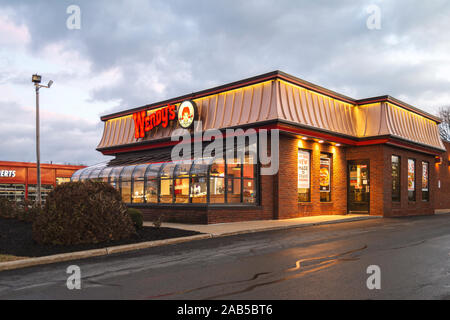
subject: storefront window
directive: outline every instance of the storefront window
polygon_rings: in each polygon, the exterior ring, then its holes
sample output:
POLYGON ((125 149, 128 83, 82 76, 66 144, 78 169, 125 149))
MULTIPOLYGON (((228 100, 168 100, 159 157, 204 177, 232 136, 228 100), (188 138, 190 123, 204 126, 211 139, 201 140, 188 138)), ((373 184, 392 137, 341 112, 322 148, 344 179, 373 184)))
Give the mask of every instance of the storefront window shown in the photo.
POLYGON ((225 175, 225 163, 224 159, 215 159, 210 168, 210 203, 225 203, 225 183, 224 179, 225 175))
POLYGON ((71 178, 71 181, 76 182, 74 181, 79 181, 80 177, 81 174, 84 169, 80 169, 75 172, 74 173, 71 178))
POLYGON ((148 203, 158 203, 158 196, 159 176, 159 172, 163 164, 159 163, 155 163, 157 164, 152 164, 147 167, 145 174, 145 202, 148 203))
POLYGON ((173 201, 174 194, 173 185, 173 172, 175 168, 176 164, 174 163, 166 163, 162 169, 161 168, 160 185, 160 195, 159 199, 160 203, 172 203, 173 201))
POLYGON ((23 184, 0 184, 0 198, 5 198, 11 201, 15 201, 19 202, 25 200, 25 185, 23 184))
POLYGON ((116 190, 120 191, 120 177, 121 171, 125 168, 123 167, 114 167, 110 174, 109 178, 109 182, 116 190))
POLYGON ((71 180, 71 178, 67 177, 56 177, 56 184, 58 185, 72 181, 71 180))
POLYGON ((181 162, 176 166, 174 176, 175 176, 174 185, 175 203, 190 203, 189 192, 189 177, 191 166, 191 162, 181 162))
POLYGON ((92 167, 90 167, 83 169, 83 170, 80 175, 79 181, 83 181, 87 180, 90 174, 93 169, 92 167))
MULTIPOLYGON (((32 201, 36 201, 37 197, 37 185, 33 184, 29 184, 31 185, 28 185, 28 200, 32 201)), ((47 196, 53 189, 53 185, 41 185, 41 198, 44 202, 47 196)))
POLYGON ((140 165, 136 166, 132 174, 132 203, 143 203, 144 201, 144 182, 145 172, 147 168, 150 165, 146 164, 142 164, 144 165, 140 165))
POLYGON ((209 166, 211 162, 211 159, 207 160, 200 159, 202 160, 196 160, 192 166, 191 171, 191 191, 190 195, 193 203, 207 203, 207 173, 209 166))
POLYGON ((132 174, 135 168, 135 166, 126 166, 122 171, 120 176, 121 186, 120 191, 121 189, 122 201, 125 203, 130 203, 131 201, 131 186, 132 186, 131 182, 132 174))
POLYGON ((423 161, 422 164, 422 200, 425 201, 429 201, 429 163, 423 161))
POLYGON ((399 202, 401 197, 400 186, 401 177, 400 172, 400 157, 398 156, 392 155, 391 159, 392 171, 392 201, 399 202))
POLYGON ((95 180, 108 182, 121 193, 122 199, 125 203, 147 203, 151 204, 162 203, 174 203, 187 204, 191 203, 232 204, 256 204, 258 187, 257 160, 248 147, 242 158, 233 161, 217 158, 208 158, 189 161, 146 164, 114 167, 91 167, 77 173, 72 178, 75 182, 76 178, 95 180))
POLYGON ((99 166, 92 169, 88 175, 88 179, 94 181, 100 181, 99 176, 100 173, 104 167, 103 165, 101 166, 99 166))
POLYGON ((298 202, 310 202, 310 170, 311 166, 310 159, 310 151, 299 149, 298 152, 298 202))
POLYGON ((255 178, 257 174, 257 170, 256 161, 255 157, 251 154, 246 154, 244 158, 243 171, 243 203, 256 203, 257 199, 256 194, 257 190, 256 189, 256 183, 255 178))
POLYGON ((415 160, 413 159, 408 159, 408 200, 411 201, 415 201, 416 199, 416 194, 415 189, 416 191, 415 180, 415 160))
POLYGON ((99 181, 107 183, 109 182, 109 177, 114 167, 104 167, 99 174, 99 178, 98 176, 99 181))
POLYGON ((331 154, 321 153, 320 158, 320 170, 319 174, 320 196, 320 202, 331 202, 331 192, 332 160, 331 154))

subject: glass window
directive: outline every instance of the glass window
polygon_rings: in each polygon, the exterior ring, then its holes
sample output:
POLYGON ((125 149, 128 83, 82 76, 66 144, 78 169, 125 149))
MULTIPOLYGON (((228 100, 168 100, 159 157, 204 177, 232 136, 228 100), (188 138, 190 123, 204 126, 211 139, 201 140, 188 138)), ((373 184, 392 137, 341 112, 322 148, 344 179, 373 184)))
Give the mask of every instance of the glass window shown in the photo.
POLYGON ((122 201, 126 203, 130 203, 131 201, 131 191, 132 193, 131 186, 131 177, 134 170, 136 166, 127 166, 121 171, 120 178, 121 186, 120 190, 121 190, 122 201))
POLYGON ((148 180, 146 181, 145 192, 145 202, 148 203, 157 203, 158 201, 158 180, 152 179, 154 180, 148 180))
POLYGON ((85 168, 84 168, 82 169, 80 169, 75 172, 74 173, 71 178, 71 181, 79 181, 80 176, 84 169, 85 171, 85 168))
POLYGON ((71 178, 67 177, 56 177, 56 184, 58 185, 72 181, 71 180, 71 178))
POLYGON ((108 183, 109 181, 109 176, 111 173, 111 172, 114 167, 106 167, 102 169, 98 177, 99 181, 108 183))
POLYGON ((120 177, 121 171, 125 168, 121 166, 118 167, 113 167, 109 177, 109 182, 115 189, 120 191, 120 177))
POLYGON ((136 166, 132 174, 132 200, 131 198, 132 203, 143 203, 144 201, 144 180, 145 172, 149 164, 144 164, 136 166))
POLYGON ((0 198, 5 198, 11 201, 17 201, 15 202, 24 201, 25 199, 25 185, 23 184, 0 184, 0 198))
POLYGON ((257 168, 256 164, 256 160, 253 155, 249 154, 246 154, 244 159, 243 170, 243 174, 244 178, 249 178, 254 179, 256 176, 256 168, 257 168))
POLYGON ((190 194, 192 203, 207 203, 207 171, 212 160, 213 159, 199 159, 194 162, 191 169, 191 190, 190 194))
POLYGON ((429 201, 429 163, 427 162, 422 161, 422 200, 425 201, 429 201))
POLYGON ((93 167, 89 174, 88 179, 91 180, 97 181, 100 173, 104 167, 104 165, 100 166, 93 167))
POLYGON ((398 156, 392 155, 391 160, 392 170, 391 175, 392 173, 392 201, 399 202, 401 197, 400 186, 401 177, 400 164, 400 157, 398 156))
POLYGON ((243 202, 246 203, 256 203, 256 184, 254 179, 244 179, 243 182, 243 202))
POLYGON ((79 181, 83 181, 87 180, 90 174, 93 169, 92 167, 87 167, 89 168, 85 168, 80 175, 80 177, 79 181))
POLYGON ((210 182, 209 186, 210 190, 210 203, 225 203, 225 163, 224 159, 217 158, 211 165, 210 170, 210 182))
POLYGON ((173 201, 174 192, 173 187, 173 174, 176 164, 174 163, 166 163, 162 169, 161 168, 160 189, 160 195, 159 199, 161 203, 172 203, 173 201))
POLYGON ((145 174, 146 179, 157 179, 159 176, 160 171, 163 165, 163 163, 154 163, 147 167, 145 174))
POLYGON ((331 202, 331 188, 332 166, 332 157, 330 154, 322 153, 320 155, 320 168, 319 177, 320 199, 321 202, 331 202))
POLYGON ((174 187, 175 203, 189 203, 189 175, 192 164, 192 161, 183 161, 178 163, 175 168, 174 173, 175 179, 174 183, 174 187))
MULTIPOLYGON (((37 185, 35 184, 32 184, 28 185, 28 200, 35 201, 36 201, 37 197, 37 185)), ((43 202, 49 193, 53 190, 53 185, 41 185, 41 198, 43 202)))
POLYGON ((148 203, 158 203, 158 196, 159 178, 159 174, 161 169, 163 165, 162 163, 154 163, 147 167, 145 174, 145 202, 148 203))
POLYGON ((310 172, 311 166, 310 155, 310 151, 301 149, 299 149, 298 152, 298 202, 310 202, 310 172))
POLYGON ((415 189, 416 191, 415 180, 415 160, 413 159, 408 159, 408 200, 411 201, 415 201, 416 199, 416 194, 415 189))
POLYGON ((227 202, 230 203, 237 203, 241 202, 241 179, 228 178, 227 181, 227 202))

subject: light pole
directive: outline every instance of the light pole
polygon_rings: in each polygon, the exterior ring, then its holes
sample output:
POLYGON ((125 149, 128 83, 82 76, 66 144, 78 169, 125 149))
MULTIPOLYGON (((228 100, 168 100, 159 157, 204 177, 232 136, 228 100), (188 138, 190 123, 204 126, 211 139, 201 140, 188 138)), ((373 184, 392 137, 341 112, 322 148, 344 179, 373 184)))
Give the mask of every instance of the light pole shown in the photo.
POLYGON ((32 75, 32 81, 35 85, 36 99, 36 143, 37 165, 37 202, 40 207, 41 205, 41 186, 40 163, 40 131, 39 110, 39 90, 41 87, 46 88, 50 88, 53 83, 52 79, 49 81, 47 86, 41 84, 41 76, 36 74, 32 75))

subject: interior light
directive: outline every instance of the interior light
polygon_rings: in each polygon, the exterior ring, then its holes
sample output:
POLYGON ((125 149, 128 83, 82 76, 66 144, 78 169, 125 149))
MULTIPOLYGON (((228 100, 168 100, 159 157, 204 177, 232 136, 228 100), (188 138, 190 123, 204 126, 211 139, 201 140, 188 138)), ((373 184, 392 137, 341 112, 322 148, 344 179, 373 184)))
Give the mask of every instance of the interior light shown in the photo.
POLYGON ((307 140, 309 138, 305 137, 302 137, 303 140, 307 140))
POLYGON ((318 143, 323 143, 325 141, 323 140, 319 140, 318 143))
POLYGON ((338 143, 334 146, 338 146, 336 147, 342 146, 340 145, 342 144, 338 143))

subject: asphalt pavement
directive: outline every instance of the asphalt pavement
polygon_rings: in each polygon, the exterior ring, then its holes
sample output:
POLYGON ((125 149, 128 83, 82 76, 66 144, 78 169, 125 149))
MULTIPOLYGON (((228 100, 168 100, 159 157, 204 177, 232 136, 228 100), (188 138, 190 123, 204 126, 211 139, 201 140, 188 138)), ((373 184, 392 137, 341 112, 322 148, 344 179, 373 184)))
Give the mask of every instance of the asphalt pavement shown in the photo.
POLYGON ((207 239, 87 259, 0 272, 0 299, 231 299, 450 299, 450 214, 426 217, 388 218, 254 233, 207 239), (69 276, 66 272, 69 265, 79 266, 81 273, 81 289, 68 290, 66 283, 69 276), (379 266, 382 288, 370 290, 367 286, 368 266, 379 266))

